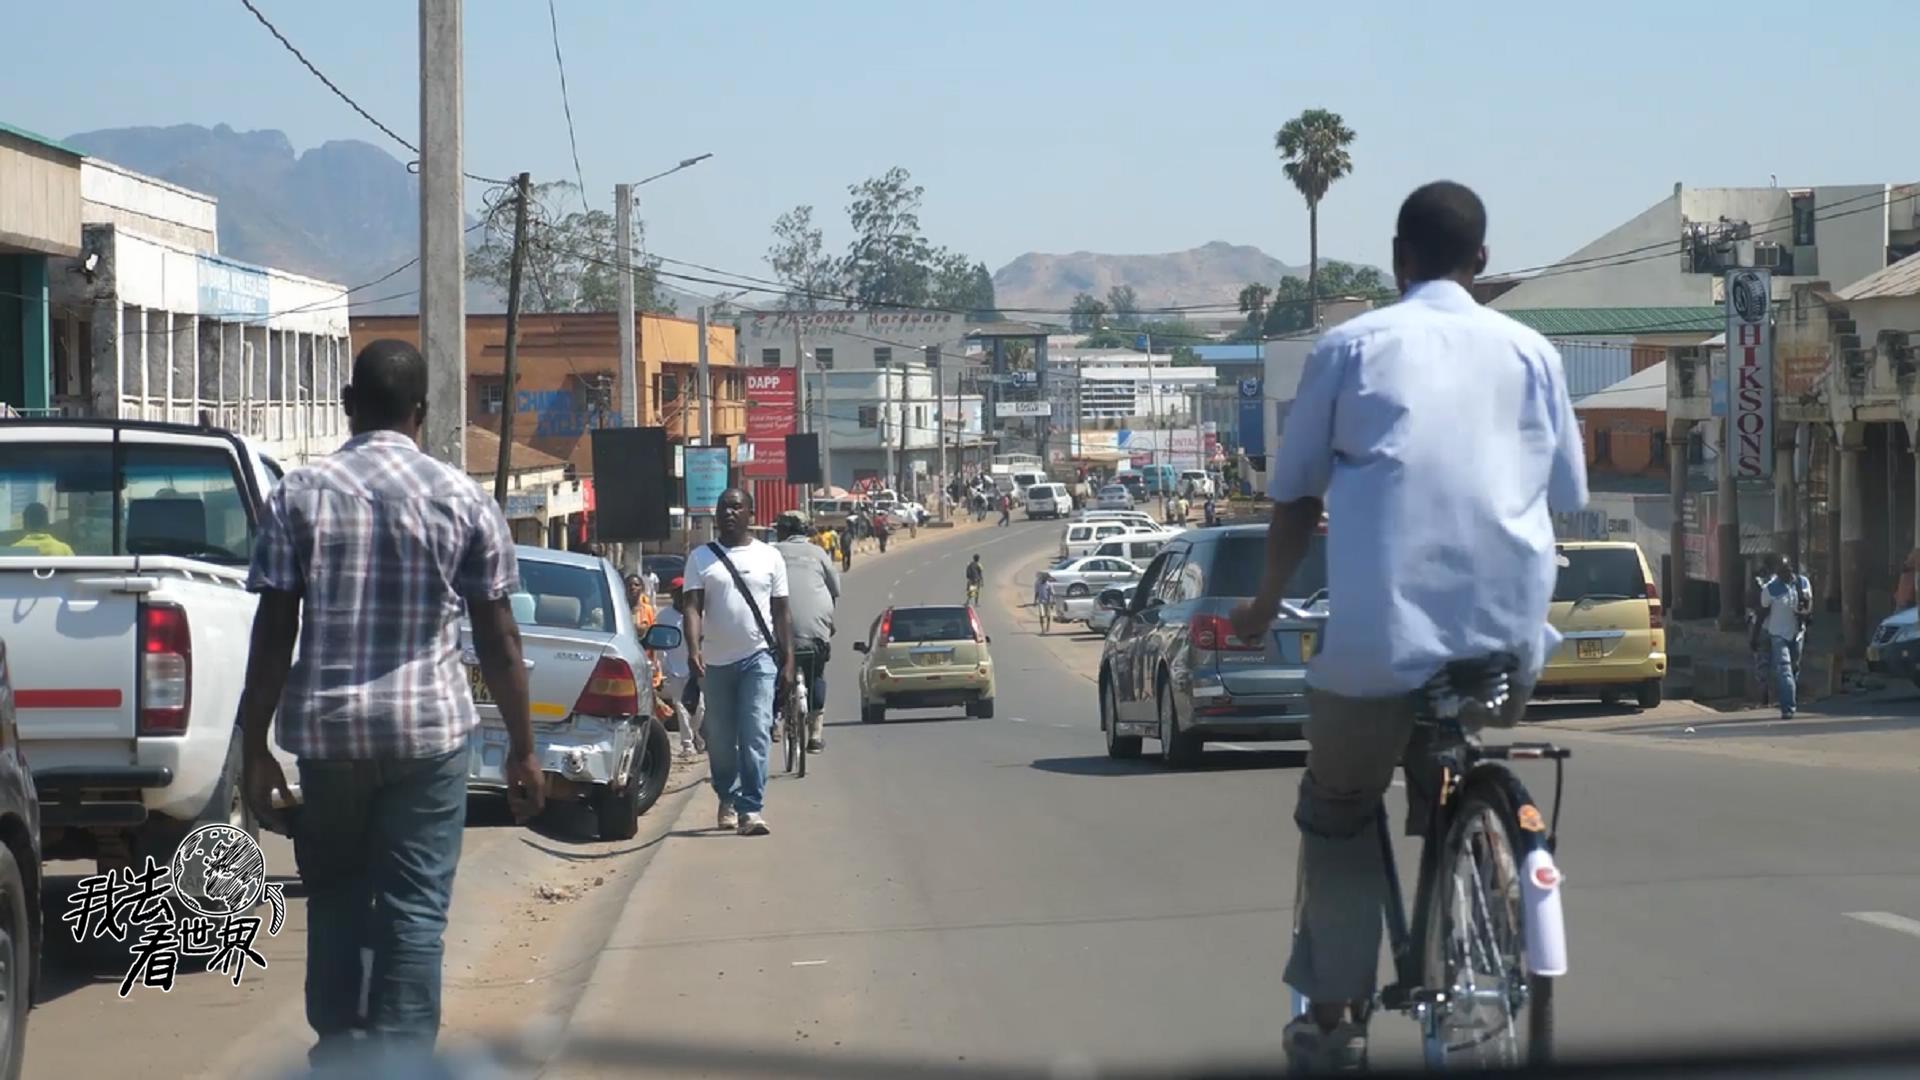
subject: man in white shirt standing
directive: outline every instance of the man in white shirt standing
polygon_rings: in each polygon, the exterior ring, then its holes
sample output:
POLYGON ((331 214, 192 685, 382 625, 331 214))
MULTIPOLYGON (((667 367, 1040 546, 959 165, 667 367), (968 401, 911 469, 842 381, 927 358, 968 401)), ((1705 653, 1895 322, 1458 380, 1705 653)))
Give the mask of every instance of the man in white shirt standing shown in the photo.
POLYGON ((1783 555, 1773 559, 1773 577, 1760 586, 1760 604, 1766 611, 1765 622, 1776 679, 1777 702, 1783 719, 1794 717, 1797 706, 1797 675, 1800 662, 1805 617, 1811 613, 1811 587, 1806 577, 1794 573, 1789 559, 1783 555))
POLYGON ((1559 355, 1541 335, 1476 302, 1467 288, 1486 265, 1484 205, 1459 183, 1439 182, 1415 190, 1400 208, 1392 250, 1402 301, 1344 323, 1326 334, 1309 357, 1271 471, 1272 520, 1261 592, 1233 614, 1236 634, 1251 641, 1265 633, 1325 511, 1328 522, 1329 621, 1308 669, 1308 760, 1294 816, 1302 834, 1302 897, 1286 982, 1310 1001, 1310 1011, 1287 1025, 1285 1049, 1294 1066, 1315 1072, 1357 1070, 1365 1056, 1365 1004, 1374 992, 1387 883, 1373 819, 1397 763, 1407 765, 1409 831, 1418 831, 1438 779, 1416 735, 1414 692, 1448 662, 1506 652, 1519 658, 1513 696, 1499 722, 1516 723, 1546 658, 1560 641, 1546 620, 1557 571, 1551 513, 1583 508, 1587 495, 1582 446, 1559 355))
POLYGON ((788 580, 785 560, 773 546, 752 538, 753 506, 750 494, 731 487, 720 496, 714 513, 719 539, 692 551, 684 575, 685 629, 691 670, 701 679, 711 780, 719 799, 718 828, 736 828, 740 835, 765 835, 769 830, 762 814, 776 692, 792 694, 794 665, 788 605, 788 580))

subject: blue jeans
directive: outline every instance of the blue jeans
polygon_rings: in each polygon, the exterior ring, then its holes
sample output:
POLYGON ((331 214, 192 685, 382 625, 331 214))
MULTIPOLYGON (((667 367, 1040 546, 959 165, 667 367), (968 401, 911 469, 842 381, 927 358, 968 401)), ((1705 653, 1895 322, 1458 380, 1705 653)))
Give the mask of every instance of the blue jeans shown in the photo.
POLYGON ((1798 639, 1772 636, 1770 641, 1776 684, 1777 703, 1784 715, 1796 712, 1797 694, 1797 671, 1800 660, 1801 647, 1798 639))
POLYGON ((402 1056, 431 1055, 440 1024, 443 938, 465 823, 469 751, 465 745, 450 754, 422 759, 352 760, 302 760, 299 764, 302 801, 292 825, 297 868, 308 894, 306 1015, 319 1040, 309 1056, 317 1068, 356 1054, 356 1030, 379 1043, 375 1052, 402 1056), (363 949, 372 952, 370 979, 363 964, 363 949))
POLYGON ((742 814, 762 811, 770 750, 777 665, 771 652, 764 651, 730 665, 708 664, 702 686, 706 704, 706 735, 712 784, 723 805, 729 805, 742 814))

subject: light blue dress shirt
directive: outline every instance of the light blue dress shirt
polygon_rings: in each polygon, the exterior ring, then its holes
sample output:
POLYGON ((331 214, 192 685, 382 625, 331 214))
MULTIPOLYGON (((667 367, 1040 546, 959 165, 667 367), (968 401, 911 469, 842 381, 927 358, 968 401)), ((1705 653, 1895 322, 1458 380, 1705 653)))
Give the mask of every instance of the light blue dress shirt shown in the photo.
POLYGON ((1270 471, 1269 495, 1278 502, 1324 497, 1329 518, 1329 621, 1307 675, 1311 686, 1350 697, 1388 696, 1417 689, 1445 662, 1507 650, 1519 655, 1526 680, 1532 682, 1562 638, 1546 623, 1557 567, 1551 512, 1579 510, 1588 500, 1584 453, 1559 354, 1545 338, 1504 315, 1480 305, 1457 282, 1432 280, 1410 289, 1400 302, 1341 324, 1324 335, 1308 359, 1270 471))

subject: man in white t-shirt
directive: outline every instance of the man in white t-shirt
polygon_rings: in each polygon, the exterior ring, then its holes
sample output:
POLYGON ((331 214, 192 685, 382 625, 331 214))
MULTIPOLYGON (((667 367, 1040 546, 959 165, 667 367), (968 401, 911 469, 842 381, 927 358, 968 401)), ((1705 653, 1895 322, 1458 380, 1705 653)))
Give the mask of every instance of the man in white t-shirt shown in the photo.
POLYGON ((685 630, 690 668, 700 678, 706 714, 706 737, 712 783, 719 799, 718 828, 736 828, 740 835, 765 835, 769 830, 762 813, 776 691, 792 694, 794 671, 786 562, 775 547, 750 537, 754 509, 750 494, 732 487, 719 496, 715 512, 718 541, 693 550, 684 574, 685 630))

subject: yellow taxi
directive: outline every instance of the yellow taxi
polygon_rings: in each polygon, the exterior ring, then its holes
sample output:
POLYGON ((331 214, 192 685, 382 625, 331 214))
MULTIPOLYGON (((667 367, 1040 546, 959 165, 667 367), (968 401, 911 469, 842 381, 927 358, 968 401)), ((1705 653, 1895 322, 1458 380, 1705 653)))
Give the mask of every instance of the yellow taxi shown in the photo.
POLYGON ((1565 541, 1556 545, 1559 568, 1548 619, 1565 639, 1547 662, 1534 696, 1539 697, 1592 697, 1610 705, 1630 695, 1641 708, 1651 708, 1661 703, 1667 663, 1663 608, 1650 566, 1637 543, 1621 541, 1565 541))

